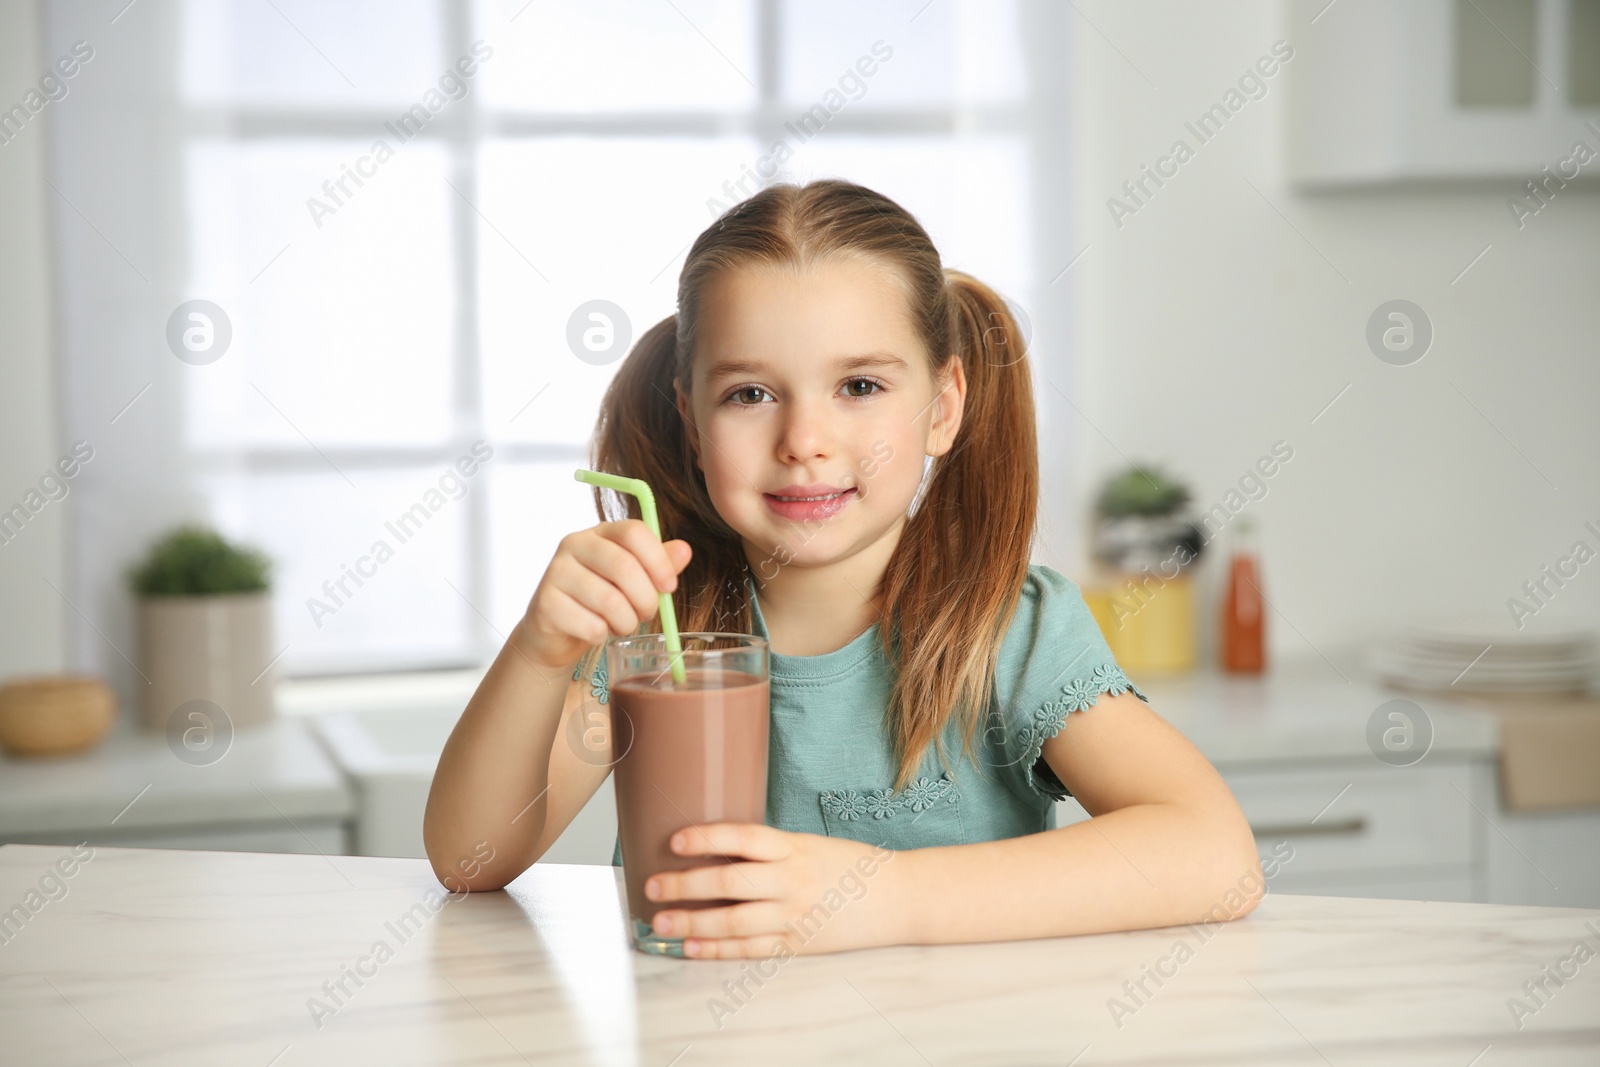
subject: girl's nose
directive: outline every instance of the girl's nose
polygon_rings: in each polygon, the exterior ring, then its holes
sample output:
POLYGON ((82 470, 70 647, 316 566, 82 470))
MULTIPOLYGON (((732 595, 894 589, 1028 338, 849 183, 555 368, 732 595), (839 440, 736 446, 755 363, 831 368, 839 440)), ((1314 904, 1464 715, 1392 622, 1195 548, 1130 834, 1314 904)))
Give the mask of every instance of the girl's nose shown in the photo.
POLYGON ((804 461, 828 454, 833 432, 829 422, 829 415, 822 405, 802 401, 790 404, 783 423, 782 434, 779 447, 785 459, 804 461))

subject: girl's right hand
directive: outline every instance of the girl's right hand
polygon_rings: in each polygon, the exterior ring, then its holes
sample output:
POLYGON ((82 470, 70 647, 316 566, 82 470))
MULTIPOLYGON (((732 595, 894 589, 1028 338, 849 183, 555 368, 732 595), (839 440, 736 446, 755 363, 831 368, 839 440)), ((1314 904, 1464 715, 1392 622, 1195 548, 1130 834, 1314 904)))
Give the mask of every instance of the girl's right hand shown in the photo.
POLYGON ((603 523, 564 537, 532 598, 513 640, 535 664, 553 669, 571 668, 590 647, 601 643, 609 636, 628 636, 659 611, 658 594, 676 590, 678 574, 687 566, 693 554, 688 542, 678 539, 661 543, 642 520, 630 519, 603 523))

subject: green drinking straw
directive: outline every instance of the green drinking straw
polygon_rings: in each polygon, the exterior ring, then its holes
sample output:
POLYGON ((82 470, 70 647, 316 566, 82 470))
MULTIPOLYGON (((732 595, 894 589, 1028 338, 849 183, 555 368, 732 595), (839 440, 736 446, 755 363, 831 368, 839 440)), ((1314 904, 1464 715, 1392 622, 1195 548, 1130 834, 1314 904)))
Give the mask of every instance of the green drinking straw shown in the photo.
MULTIPOLYGON (((635 497, 639 504, 643 521, 660 541, 661 536, 653 492, 644 480, 623 477, 579 468, 575 473, 575 480, 597 486, 612 489, 635 497)), ((673 655, 670 665, 674 681, 680 685, 686 682, 685 669, 682 662, 682 649, 671 595, 663 592, 658 594, 659 606, 667 651, 673 655)))

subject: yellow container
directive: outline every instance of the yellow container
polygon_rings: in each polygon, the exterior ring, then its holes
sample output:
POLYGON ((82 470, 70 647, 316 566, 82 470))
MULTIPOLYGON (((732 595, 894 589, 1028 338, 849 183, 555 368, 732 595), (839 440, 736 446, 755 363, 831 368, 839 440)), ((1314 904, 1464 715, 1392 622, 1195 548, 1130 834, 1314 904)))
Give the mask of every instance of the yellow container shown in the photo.
POLYGON ((1114 585, 1083 589, 1083 596, 1121 669, 1131 673, 1175 673, 1192 669, 1196 662, 1196 635, 1193 586, 1187 574, 1167 580, 1151 574, 1122 574, 1114 585))

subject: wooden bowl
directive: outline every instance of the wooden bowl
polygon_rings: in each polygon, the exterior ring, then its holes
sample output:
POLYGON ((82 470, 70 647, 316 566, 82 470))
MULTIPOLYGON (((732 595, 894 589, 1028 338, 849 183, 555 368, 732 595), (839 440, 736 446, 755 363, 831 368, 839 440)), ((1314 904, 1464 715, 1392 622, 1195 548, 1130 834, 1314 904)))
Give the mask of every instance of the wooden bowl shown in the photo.
POLYGON ((0 686, 0 747, 13 756, 43 756, 71 753, 91 747, 101 739, 113 722, 116 714, 116 698, 100 678, 78 675, 52 675, 16 678, 0 686))

